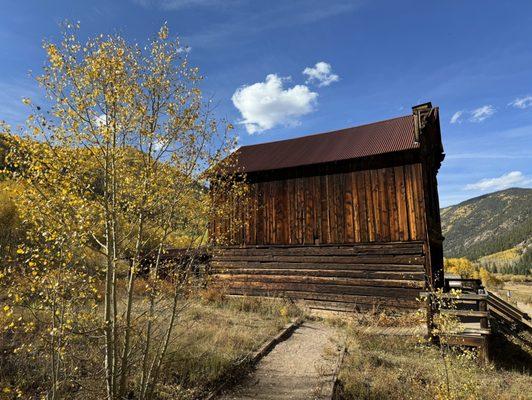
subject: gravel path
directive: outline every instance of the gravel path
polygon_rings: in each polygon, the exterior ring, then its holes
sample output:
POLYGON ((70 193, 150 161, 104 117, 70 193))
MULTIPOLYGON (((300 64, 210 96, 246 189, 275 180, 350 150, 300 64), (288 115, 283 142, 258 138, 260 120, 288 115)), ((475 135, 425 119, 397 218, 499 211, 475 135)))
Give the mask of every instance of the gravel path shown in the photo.
POLYGON ((241 384, 227 393, 222 395, 219 399, 226 400, 254 399, 267 400, 301 400, 324 399, 329 395, 332 388, 331 381, 339 351, 337 343, 337 333, 335 329, 319 322, 306 322, 285 341, 280 343, 266 356, 259 363, 255 371, 243 380, 241 384))

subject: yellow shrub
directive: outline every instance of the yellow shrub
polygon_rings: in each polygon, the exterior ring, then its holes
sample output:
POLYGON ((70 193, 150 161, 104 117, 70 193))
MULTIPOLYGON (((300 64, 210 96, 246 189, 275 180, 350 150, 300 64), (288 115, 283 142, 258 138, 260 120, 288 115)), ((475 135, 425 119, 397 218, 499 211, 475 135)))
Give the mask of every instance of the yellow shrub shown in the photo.
POLYGON ((480 268, 479 273, 479 277, 481 280, 484 287, 491 288, 502 288, 503 284, 503 281, 496 277, 496 276, 485 269, 484 268, 480 268))
POLYGON ((472 278, 476 277, 477 273, 477 269, 475 265, 471 261, 466 258, 446 258, 444 261, 444 266, 445 272, 459 275, 464 278, 472 278))
POLYGON ((15 247, 19 242, 22 236, 22 226, 16 204, 14 200, 14 193, 11 191, 3 184, 0 188, 0 256, 7 252, 9 247, 15 247))

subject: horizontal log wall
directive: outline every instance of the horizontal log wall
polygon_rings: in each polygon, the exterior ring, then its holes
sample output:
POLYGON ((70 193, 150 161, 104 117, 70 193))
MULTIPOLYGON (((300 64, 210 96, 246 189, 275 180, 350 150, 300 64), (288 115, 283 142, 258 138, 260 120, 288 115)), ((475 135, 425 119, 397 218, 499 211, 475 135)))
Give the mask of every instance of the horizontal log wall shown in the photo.
POLYGON ((423 242, 393 242, 391 243, 371 243, 347 245, 295 246, 268 246, 222 247, 215 249, 211 266, 213 270, 215 284, 223 286, 229 294, 239 295, 280 296, 309 302, 316 307, 341 310, 379 305, 384 307, 407 308, 415 308, 418 304, 416 299, 425 286, 423 242))
POLYGON ((230 213, 211 222, 211 233, 219 244, 241 244, 245 245, 268 244, 331 244, 426 240, 424 193, 421 163, 410 164, 363 170, 344 171, 336 173, 321 173, 317 170, 316 175, 275 179, 276 173, 272 172, 270 179, 249 183, 249 194, 244 198, 219 200, 231 203, 230 213))

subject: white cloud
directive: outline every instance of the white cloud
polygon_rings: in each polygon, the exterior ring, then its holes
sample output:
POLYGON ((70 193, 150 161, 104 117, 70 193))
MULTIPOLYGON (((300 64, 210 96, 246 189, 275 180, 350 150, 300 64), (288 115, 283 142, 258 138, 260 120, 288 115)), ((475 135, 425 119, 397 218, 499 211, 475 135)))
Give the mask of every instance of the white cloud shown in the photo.
POLYGON ((531 107, 532 105, 532 96, 526 96, 521 98, 517 98, 513 101, 508 104, 510 106, 521 109, 525 109, 531 107))
POLYGON ((461 116, 462 118, 463 111, 458 111, 454 113, 450 120, 450 124, 461 123, 462 121, 461 116))
POLYGON ((298 117, 314 111, 317 100, 318 94, 311 91, 306 85, 296 85, 290 88, 284 89, 283 83, 291 78, 282 78, 275 74, 268 74, 264 82, 259 82, 246 86, 237 89, 231 98, 234 105, 240 112, 242 116, 240 123, 245 125, 247 132, 251 134, 264 131, 280 124, 289 125, 297 125, 299 122, 298 117))
POLYGON ((330 85, 330 84, 339 80, 339 76, 332 73, 332 68, 330 64, 322 61, 316 63, 314 67, 306 67, 302 73, 307 76, 307 83, 311 82, 316 83, 319 87, 326 86, 330 85))
POLYGON ((470 120, 472 122, 481 122, 492 116, 495 112, 495 108, 491 105, 485 105, 483 106, 478 108, 471 111, 471 115, 470 120))
POLYGON ((163 139, 161 138, 154 138, 152 141, 152 151, 156 153, 160 151, 165 147, 166 147, 168 143, 163 139))
POLYGON ((521 186, 528 185, 532 183, 532 178, 526 176, 520 171, 512 171, 499 177, 493 178, 486 178, 479 181, 475 183, 466 185, 464 190, 479 190, 483 191, 488 190, 500 190, 508 188, 514 186, 521 186))
POLYGON ((101 127, 105 125, 107 122, 107 116, 104 114, 99 115, 101 116, 96 117, 94 121, 97 127, 101 127))

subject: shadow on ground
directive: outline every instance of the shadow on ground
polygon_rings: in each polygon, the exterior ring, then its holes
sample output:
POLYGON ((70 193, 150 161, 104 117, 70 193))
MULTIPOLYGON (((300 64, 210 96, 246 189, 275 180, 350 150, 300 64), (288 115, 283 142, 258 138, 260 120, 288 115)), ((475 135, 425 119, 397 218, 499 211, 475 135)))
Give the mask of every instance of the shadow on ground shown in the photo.
POLYGON ((499 322, 492 322, 492 327, 494 332, 492 338, 491 355, 492 361, 497 368, 513 371, 517 371, 532 374, 532 332, 524 330, 519 331, 499 322))

